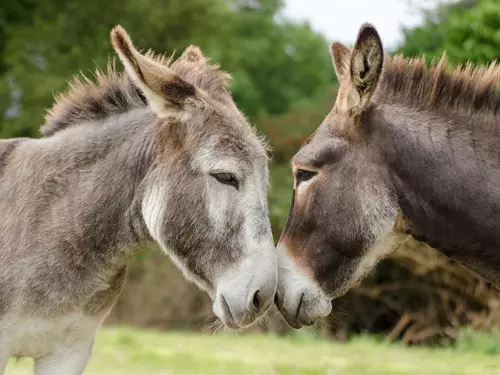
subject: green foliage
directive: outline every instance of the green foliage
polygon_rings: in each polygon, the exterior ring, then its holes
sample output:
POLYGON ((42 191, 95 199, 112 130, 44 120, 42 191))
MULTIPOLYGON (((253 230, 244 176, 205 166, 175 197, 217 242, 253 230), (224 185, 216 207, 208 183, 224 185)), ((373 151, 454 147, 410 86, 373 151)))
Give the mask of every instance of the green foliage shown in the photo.
POLYGON ((320 89, 330 84, 332 76, 326 41, 304 24, 293 24, 277 18, 283 2, 276 0, 140 0, 109 1, 49 0, 41 2, 8 0, 0 22, 0 35, 4 41, 0 55, 0 115, 0 137, 17 136, 37 136, 44 110, 53 104, 53 94, 65 89, 68 80, 79 71, 87 72, 105 66, 109 56, 114 56, 109 41, 109 30, 119 22, 129 31, 136 45, 162 53, 180 52, 189 44, 198 44, 205 54, 221 64, 224 70, 231 72, 234 77, 232 89, 237 104, 252 118, 259 114, 277 114, 285 112, 295 102, 314 95, 320 89))
POLYGON ((420 26, 404 31, 404 41, 399 51, 408 56, 417 56, 425 53, 428 60, 441 55, 445 50, 450 62, 455 64, 470 61, 480 64, 486 64, 500 57, 500 2, 496 0, 460 0, 462 1, 441 4, 434 9, 425 13, 425 22, 420 26))
POLYGON ((303 143, 315 130, 319 126, 333 106, 336 95, 336 89, 333 84, 333 80, 330 79, 328 89, 319 90, 318 94, 306 100, 296 101, 288 111, 282 115, 276 116, 263 115, 255 119, 257 126, 265 133, 266 137, 274 148, 273 157, 274 162, 288 164, 291 158, 303 143))

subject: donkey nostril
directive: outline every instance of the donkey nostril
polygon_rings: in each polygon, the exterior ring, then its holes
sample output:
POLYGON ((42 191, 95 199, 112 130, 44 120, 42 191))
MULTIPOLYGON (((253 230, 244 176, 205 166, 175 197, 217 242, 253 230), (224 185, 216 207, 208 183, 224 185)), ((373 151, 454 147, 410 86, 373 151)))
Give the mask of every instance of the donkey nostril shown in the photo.
POLYGON ((303 303, 304 297, 304 293, 302 293, 300 297, 299 303, 298 304, 296 313, 295 318, 296 322, 297 321, 300 313, 300 309, 303 303))
POLYGON ((259 311, 261 307, 261 300, 259 292, 259 290, 257 290, 253 296, 252 302, 253 308, 257 311, 259 311))

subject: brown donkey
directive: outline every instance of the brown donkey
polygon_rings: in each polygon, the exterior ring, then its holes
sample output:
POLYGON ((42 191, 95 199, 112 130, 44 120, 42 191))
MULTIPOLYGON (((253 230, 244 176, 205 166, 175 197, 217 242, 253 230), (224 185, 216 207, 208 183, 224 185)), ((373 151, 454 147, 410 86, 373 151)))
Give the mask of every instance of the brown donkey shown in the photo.
POLYGON ((366 24, 361 28, 353 50, 338 43, 332 45, 333 61, 340 85, 336 104, 324 121, 293 158, 292 163, 295 178, 293 199, 286 225, 278 247, 278 279, 277 306, 294 328, 309 324, 331 312, 331 300, 345 293, 362 279, 380 259, 389 255, 411 235, 437 249, 500 286, 500 97, 497 88, 500 79, 500 69, 495 63, 488 68, 474 68, 469 65, 455 69, 448 68, 444 58, 427 69, 424 60, 385 56, 378 33, 373 26, 366 24))
POLYGON ((119 25, 111 33, 112 42, 126 69, 126 74, 116 73, 112 67, 105 73, 97 73, 98 84, 89 81, 73 83, 68 93, 59 97, 42 130, 46 138, 3 140, 0 145, 0 373, 4 371, 8 356, 35 357, 35 374, 81 374, 90 355, 95 333, 116 299, 122 286, 127 263, 139 246, 155 240, 189 278, 211 295, 214 313, 230 328, 250 325, 272 305, 277 283, 277 261, 268 217, 267 198, 267 154, 262 142, 236 107, 225 86, 227 75, 208 63, 197 47, 189 47, 176 62, 135 51, 127 33, 119 25))

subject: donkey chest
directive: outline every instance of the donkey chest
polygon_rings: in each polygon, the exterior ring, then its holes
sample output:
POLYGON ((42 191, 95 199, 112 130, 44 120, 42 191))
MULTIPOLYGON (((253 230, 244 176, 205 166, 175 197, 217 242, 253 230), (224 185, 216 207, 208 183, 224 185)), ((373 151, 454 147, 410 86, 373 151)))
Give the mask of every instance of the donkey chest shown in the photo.
POLYGON ((51 319, 43 317, 21 317, 6 319, 0 323, 3 327, 0 336, 0 348, 7 348, 9 356, 30 357, 41 357, 65 348, 72 342, 85 341, 90 341, 94 336, 97 329, 102 322, 102 318, 90 316, 82 312, 77 312, 51 319))

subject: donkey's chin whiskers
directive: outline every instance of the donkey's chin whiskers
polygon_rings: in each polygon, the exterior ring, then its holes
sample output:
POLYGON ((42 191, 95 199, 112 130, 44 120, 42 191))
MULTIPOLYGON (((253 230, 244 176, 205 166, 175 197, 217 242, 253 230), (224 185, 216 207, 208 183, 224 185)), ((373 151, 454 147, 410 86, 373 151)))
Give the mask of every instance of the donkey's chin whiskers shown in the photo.
MULTIPOLYGON (((205 331, 210 331, 211 329, 214 325, 217 322, 221 323, 215 315, 210 309, 211 314, 210 312, 207 317, 201 322, 196 326, 199 328, 200 328, 205 331)), ((206 311, 209 309, 205 309, 204 313, 208 313, 210 311, 206 311)))
POLYGON ((312 337, 319 338, 320 336, 320 331, 321 325, 324 323, 320 320, 316 321, 315 321, 313 325, 303 327, 312 337))
POLYGON ((335 313, 330 315, 331 316, 336 318, 337 315, 347 315, 349 314, 348 310, 344 309, 340 304, 336 304, 334 305, 335 313))
POLYGON ((334 330, 338 329, 342 324, 342 321, 335 313, 330 315, 323 320, 323 324, 324 324, 331 329, 334 330))
MULTIPOLYGON (((205 329, 205 331, 210 333, 214 335, 218 335, 224 332, 225 328, 226 328, 224 324, 218 319, 216 319, 208 325, 205 329)), ((212 318, 215 316, 212 316, 208 318, 212 318)))
POLYGON ((265 328, 269 328, 269 327, 271 323, 271 317, 267 314, 265 314, 256 321, 256 322, 260 327, 265 328))

